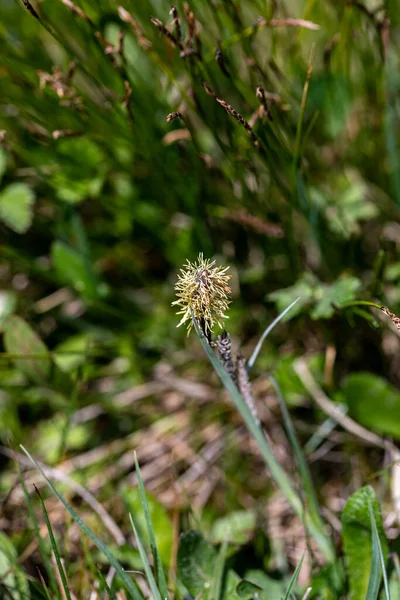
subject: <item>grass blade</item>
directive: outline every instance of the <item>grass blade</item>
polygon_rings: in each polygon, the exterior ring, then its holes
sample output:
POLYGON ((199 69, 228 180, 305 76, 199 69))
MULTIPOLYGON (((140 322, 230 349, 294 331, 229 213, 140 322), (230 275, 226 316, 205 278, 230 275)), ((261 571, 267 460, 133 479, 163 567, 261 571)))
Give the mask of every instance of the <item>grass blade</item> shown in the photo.
POLYGON ((222 599, 223 583, 224 570, 226 558, 228 547, 228 542, 224 541, 221 545, 215 565, 213 576, 213 580, 212 589, 210 594, 210 598, 217 600, 222 599))
POLYGON ((299 575, 302 565, 304 559, 305 553, 304 553, 301 558, 292 576, 287 589, 283 600, 290 600, 290 598, 294 585, 295 585, 299 575))
MULTIPOLYGON (((379 589, 380 583, 379 562, 379 558, 377 542, 377 538, 372 531, 372 549, 371 566, 369 579, 366 597, 366 600, 376 600, 378 596, 379 589)), ((371 526, 375 521, 374 517, 372 513, 372 508, 370 507, 371 526)))
POLYGON ((53 550, 64 591, 67 600, 71 600, 71 597, 66 576, 65 571, 62 564, 58 549, 52 529, 51 525, 45 505, 45 504, 38 489, 34 486, 40 501, 46 524, 49 535, 50 540, 53 550))
MULTIPOLYGON (((45 581, 38 567, 37 568, 38 573, 43 589, 44 589, 47 600, 52 600, 52 598, 49 591, 45 581)), ((57 591, 58 593, 58 590, 57 591)))
POLYGON ((111 590, 99 566, 97 565, 96 564, 97 572, 102 584, 104 589, 107 593, 110 600, 116 600, 116 596, 115 595, 111 590))
POLYGON ((161 595, 156 582, 151 568, 143 545, 138 532, 135 525, 131 514, 129 514, 130 521, 134 532, 139 551, 148 583, 150 587, 152 594, 153 600, 162 600, 161 595))
MULTIPOLYGON (((50 583, 51 588, 56 597, 60 599, 60 593, 55 579, 53 575, 53 569, 49 558, 49 554, 45 544, 40 534, 39 526, 36 517, 31 499, 26 486, 20 466, 17 460, 14 460, 18 475, 24 495, 25 502, 27 506, 29 515, 32 522, 34 531, 38 546, 50 583)), ((44 579, 39 571, 39 578, 44 579)), ((46 592, 47 594, 47 587, 46 592)))
POLYGON ((372 549, 371 572, 367 595, 367 600, 370 600, 368 595, 370 588, 370 582, 372 588, 371 595, 371 599, 377 597, 372 594, 376 591, 374 586, 377 579, 377 592, 378 594, 380 582, 379 565, 380 565, 382 572, 384 584, 385 596, 386 600, 390 600, 390 596, 388 580, 386 571, 385 560, 379 535, 375 517, 372 507, 371 502, 369 502, 369 508, 372 532, 372 549), (372 577, 372 584, 371 581, 371 575, 372 577))
POLYGON ((320 528, 322 533, 324 530, 324 524, 321 518, 317 499, 314 487, 311 478, 308 466, 304 456, 303 451, 298 441, 291 417, 278 384, 273 377, 269 377, 277 395, 280 405, 283 417, 285 429, 296 459, 303 488, 307 498, 311 515, 316 525, 320 528))
POLYGON ((305 519, 308 529, 320 547, 322 552, 328 561, 335 561, 335 554, 330 541, 326 535, 319 530, 308 516, 304 514, 302 504, 286 473, 276 459, 266 439, 262 430, 256 423, 247 405, 233 381, 224 368, 222 364, 212 350, 201 331, 195 318, 193 318, 194 326, 203 348, 216 372, 232 399, 237 409, 244 420, 249 431, 254 438, 273 479, 287 499, 295 513, 303 520, 305 519))
POLYGON ((135 461, 140 497, 146 521, 149 538, 155 566, 156 575, 161 594, 163 598, 169 598, 168 587, 166 581, 161 559, 159 553, 151 520, 144 484, 141 475, 139 464, 137 458, 136 451, 135 454, 135 461))
POLYGON ((109 550, 105 544, 99 539, 83 521, 57 490, 49 478, 45 474, 40 466, 25 448, 21 444, 21 448, 34 465, 40 472, 52 491, 67 510, 74 520, 85 534, 90 538, 97 547, 105 556, 110 563, 116 570, 119 576, 124 583, 133 600, 143 600, 143 596, 137 588, 132 580, 124 570, 119 562, 109 550))
POLYGON ((265 330, 255 348, 247 364, 248 372, 254 365, 260 351, 263 343, 268 335, 289 311, 300 299, 299 297, 291 303, 285 310, 281 312, 278 316, 265 330))

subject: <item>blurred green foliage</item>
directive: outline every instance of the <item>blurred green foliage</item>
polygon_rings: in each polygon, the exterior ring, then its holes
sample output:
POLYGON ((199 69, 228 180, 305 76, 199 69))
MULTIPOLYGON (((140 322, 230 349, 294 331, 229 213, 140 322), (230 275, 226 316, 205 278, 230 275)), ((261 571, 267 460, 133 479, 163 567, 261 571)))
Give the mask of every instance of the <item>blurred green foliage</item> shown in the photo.
MULTIPOLYGON (((397 418, 400 412, 398 342, 386 319, 381 327, 367 307, 353 304, 360 299, 383 304, 400 314, 400 260, 399 75, 400 19, 397 1, 203 0, 176 3, 181 27, 172 22, 169 4, 160 0, 75 0, 43 0, 37 2, 2 0, 0 10, 0 379, 0 438, 3 444, 23 442, 49 464, 156 425, 174 430, 173 413, 150 394, 141 407, 115 403, 115 397, 157 377, 161 364, 208 383, 209 373, 194 337, 187 339, 171 307, 176 273, 186 259, 194 260, 199 252, 231 266, 233 298, 228 325, 235 343, 249 349, 272 319, 300 295, 301 299, 265 343, 257 368, 274 372, 284 395, 304 426, 301 435, 313 434, 306 426, 318 426, 325 416, 307 406, 308 394, 293 370, 293 361, 304 352, 316 381, 349 407, 349 416, 381 434, 399 437, 397 418), (327 366, 326 347, 335 349, 335 363, 327 366), (84 409, 94 409, 97 418, 83 420, 84 409)), ((219 503, 204 510, 203 522, 214 521, 209 540, 222 543, 227 538, 241 546, 256 533, 255 513, 237 499, 251 485, 255 496, 267 494, 269 486, 235 447, 222 464, 230 489, 223 512, 219 503)), ((246 572, 228 571, 225 593, 244 598, 258 584, 261 598, 283 597, 284 584, 249 566, 246 572)), ((181 564, 183 585, 196 595, 208 578, 191 576, 197 555, 209 571, 218 553, 200 534, 187 533, 186 543, 196 544, 187 568, 181 564)), ((225 428, 227 408, 218 400, 199 409, 195 395, 185 406, 195 445, 198 431, 212 420, 225 428)), ((161 536, 163 560, 171 544, 169 518, 153 500, 149 501, 161 536)), ((335 598, 328 569, 314 575, 314 597, 335 598)), ((6 573, 17 555, 5 539, 0 567, 6 573)), ((273 550, 255 549, 257 566, 266 566, 273 550)), ((5 463, 0 488, 7 495, 11 479, 10 465, 5 463)), ((121 495, 132 509, 140 503, 135 490, 129 489, 121 495)), ((84 480, 107 462, 106 458, 78 475, 84 480)), ((114 482, 105 482, 101 491, 107 499, 114 496, 114 482)), ((126 563, 137 565, 138 554, 127 551, 126 563)), ((228 436, 237 426, 229 420, 223 435, 228 436)), ((6 576, 19 584, 18 569, 6 576)), ((316 473, 325 484, 331 473, 320 473, 316 473)))

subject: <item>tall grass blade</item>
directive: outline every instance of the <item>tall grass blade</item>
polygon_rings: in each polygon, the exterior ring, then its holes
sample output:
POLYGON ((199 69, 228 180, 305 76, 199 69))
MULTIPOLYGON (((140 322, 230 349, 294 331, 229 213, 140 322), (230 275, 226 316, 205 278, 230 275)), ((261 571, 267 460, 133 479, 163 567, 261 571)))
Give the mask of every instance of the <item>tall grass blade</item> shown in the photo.
MULTIPOLYGON (((49 578, 50 585, 53 593, 60 599, 60 592, 55 579, 52 566, 50 560, 48 550, 41 536, 38 523, 34 510, 31 498, 26 486, 20 466, 17 460, 14 461, 23 492, 25 501, 32 524, 40 553, 49 578)), ((41 573, 39 576, 42 578, 41 573)))
POLYGON ((162 600, 162 598, 156 582, 151 568, 143 545, 137 529, 135 525, 131 514, 129 514, 130 521, 134 532, 139 551, 140 556, 142 561, 148 584, 152 593, 153 600, 162 600))
POLYGON ((286 473, 276 459, 266 439, 262 430, 256 423, 247 405, 233 381, 224 368, 222 364, 216 356, 209 345, 205 337, 201 331, 195 318, 192 316, 195 329, 205 352, 215 370, 232 399, 237 409, 243 418, 248 429, 255 440, 272 477, 288 501, 294 511, 302 520, 305 519, 306 525, 328 561, 334 561, 335 555, 330 541, 326 535, 322 533, 306 513, 305 515, 303 509, 302 504, 286 473))
POLYGON ((379 535, 376 521, 371 502, 369 502, 369 509, 371 522, 372 534, 372 563, 371 572, 374 565, 374 558, 378 563, 378 591, 379 589, 380 578, 379 573, 379 563, 382 571, 384 585, 385 595, 386 600, 390 600, 390 596, 388 580, 385 563, 385 559, 383 554, 382 547, 379 535), (377 558, 374 557, 374 547, 377 555, 377 558))
POLYGON ((291 595, 294 587, 298 578, 302 565, 304 559, 305 553, 304 553, 301 558, 292 576, 287 589, 283 600, 290 600, 291 595))
POLYGON ((139 492, 143 510, 145 516, 148 533, 155 566, 156 575, 161 594, 163 598, 168 598, 168 587, 166 581, 161 559, 159 553, 153 528, 150 516, 150 513, 143 481, 141 475, 139 464, 137 458, 136 451, 135 453, 135 463, 138 482, 139 492))
POLYGON ((255 348, 247 364, 248 371, 250 371, 254 365, 260 351, 263 343, 269 334, 274 328, 290 310, 300 299, 299 297, 291 303, 285 310, 281 312, 278 316, 265 330, 255 348))
POLYGON ((311 515, 316 525, 320 528, 322 533, 324 530, 324 524, 320 515, 319 506, 307 463, 305 459, 303 451, 299 443, 290 414, 287 407, 278 384, 274 378, 270 376, 269 378, 276 392, 280 405, 283 417, 285 429, 289 440, 294 452, 303 488, 306 495, 311 515))
POLYGON ((228 542, 224 541, 221 545, 216 561, 213 576, 213 583, 211 592, 210 597, 214 600, 222 600, 223 596, 222 597, 223 588, 224 570, 226 559, 228 547, 228 542))
POLYGON ((142 595, 126 572, 124 570, 119 562, 106 546, 91 530, 82 520, 74 510, 57 490, 49 478, 45 474, 40 466, 25 448, 21 445, 20 447, 33 464, 40 472, 52 491, 67 510, 74 520, 85 534, 88 536, 116 570, 119 576, 125 585, 127 590, 132 598, 135 600, 144 600, 142 595))
MULTIPOLYGON (((371 566, 369 579, 366 597, 366 600, 376 600, 378 596, 380 582, 379 561, 379 557, 377 541, 377 537, 372 532, 372 547, 371 566)), ((371 516, 371 524, 375 521, 373 516, 371 516)))
MULTIPOLYGON (((37 569, 40 581, 44 590, 47 600, 53 600, 50 594, 49 590, 43 577, 38 567, 37 569)), ((50 572, 49 575, 50 577, 50 572)), ((57 591, 59 594, 58 590, 57 591)))
POLYGON ((106 592, 110 600, 117 600, 115 595, 110 588, 100 568, 96 564, 97 572, 102 584, 104 589, 106 592))
POLYGON ((64 591, 67 600, 71 600, 71 597, 66 576, 61 560, 58 549, 52 529, 51 525, 45 505, 45 504, 38 489, 37 489, 35 485, 35 489, 39 498, 44 516, 50 540, 53 550, 64 591))
MULTIPOLYGON (((315 451, 329 434, 337 427, 337 422, 329 416, 316 430, 305 445, 304 450, 305 454, 308 455, 315 451)), ((343 404, 337 404, 337 407, 343 415, 347 414, 348 410, 347 406, 343 404)))

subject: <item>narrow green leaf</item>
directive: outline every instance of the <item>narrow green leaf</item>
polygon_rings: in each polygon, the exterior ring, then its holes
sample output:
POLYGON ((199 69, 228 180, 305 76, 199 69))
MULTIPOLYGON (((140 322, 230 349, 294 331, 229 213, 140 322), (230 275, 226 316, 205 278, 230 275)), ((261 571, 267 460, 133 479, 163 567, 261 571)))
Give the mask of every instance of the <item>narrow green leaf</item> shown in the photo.
POLYGON ((135 451, 135 462, 139 491, 143 510, 145 517, 151 548, 153 556, 157 579, 161 594, 164 600, 169 597, 167 584, 160 556, 157 545, 151 518, 145 490, 136 453, 135 451))
POLYGON ((60 592, 54 575, 54 571, 50 561, 48 550, 40 533, 39 526, 34 510, 31 498, 28 492, 22 472, 18 461, 14 459, 14 462, 23 492, 26 505, 27 505, 28 511, 34 530, 35 536, 46 571, 49 579, 53 594, 58 598, 60 598, 60 592))
POLYGON ((71 597, 66 576, 61 560, 56 542, 46 508, 43 500, 39 491, 35 485, 35 489, 39 498, 44 516, 50 540, 53 550, 64 591, 67 600, 71 600, 71 597))
POLYGON ((224 571, 228 547, 228 542, 224 541, 221 545, 215 564, 213 575, 213 581, 210 594, 210 598, 213 600, 221 600, 222 598, 224 571))
POLYGON ((49 478, 45 474, 40 466, 25 448, 21 444, 21 448, 34 465, 40 472, 50 488, 64 506, 81 529, 88 536, 116 570, 119 576, 124 583, 133 600, 144 600, 142 595, 126 572, 124 570, 118 561, 103 542, 99 539, 83 521, 70 505, 66 501, 57 490, 49 478))
POLYGON ((283 318, 290 310, 290 309, 302 298, 298 297, 284 310, 277 317, 265 330, 255 348, 247 364, 248 371, 250 371, 254 365, 260 351, 263 343, 269 334, 274 328, 283 318))
POLYGON ((280 405, 283 417, 285 429, 296 458, 302 485, 306 496, 311 515, 316 525, 323 534, 324 531, 324 524, 320 514, 318 502, 307 463, 297 437, 290 414, 288 410, 284 399, 282 395, 278 383, 271 375, 269 378, 276 392, 280 405))
MULTIPOLYGON (((385 562, 385 558, 383 554, 382 547, 378 531, 376 520, 372 506, 371 502, 369 500, 368 506, 370 515, 372 531, 372 540, 373 556, 374 554, 374 548, 378 555, 378 559, 382 572, 384 583, 384 587, 386 600, 390 600, 389 586, 388 581, 385 562)), ((372 562, 375 561, 373 557, 372 562)))
POLYGON ((96 564, 97 571, 100 579, 105 591, 106 591, 110 600, 117 600, 115 595, 110 588, 99 566, 97 565, 96 564))
POLYGON ((305 554, 304 552, 292 576, 285 594, 284 599, 285 600, 289 600, 293 589, 297 581, 302 565, 304 558, 305 554))
POLYGON ((321 532, 308 515, 304 513, 303 507, 298 495, 285 472, 274 456, 261 428, 256 423, 247 405, 233 381, 224 368, 221 362, 215 355, 201 331, 197 323, 196 319, 192 316, 195 329, 205 352, 215 370, 232 399, 237 409, 244 420, 246 425, 256 442, 271 475, 297 515, 304 520, 310 532, 320 547, 325 556, 329 561, 333 561, 335 557, 334 551, 331 543, 327 536, 321 532))
POLYGON ((151 568, 143 545, 138 532, 135 526, 131 513, 129 515, 130 520, 135 536, 141 558, 146 576, 149 585, 153 596, 153 600, 162 600, 161 595, 156 582, 151 568))
MULTIPOLYGON (((43 577, 39 569, 40 568, 37 568, 39 577, 43 588, 45 592, 47 600, 53 600, 50 594, 49 590, 43 577)), ((57 589, 57 598, 59 598, 59 592, 57 589)))

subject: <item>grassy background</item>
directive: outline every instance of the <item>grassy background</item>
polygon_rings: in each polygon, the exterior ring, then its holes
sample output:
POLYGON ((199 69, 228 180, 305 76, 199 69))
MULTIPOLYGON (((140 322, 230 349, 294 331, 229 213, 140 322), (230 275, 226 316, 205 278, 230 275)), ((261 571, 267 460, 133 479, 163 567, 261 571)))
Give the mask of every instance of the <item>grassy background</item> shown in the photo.
MULTIPOLYGON (((37 459, 57 470, 61 490, 129 569, 142 568, 130 534, 127 510, 142 514, 132 450, 137 450, 146 489, 150 492, 154 529, 177 599, 191 592, 176 562, 179 534, 195 528, 217 547, 226 537, 231 541, 219 585, 212 583, 211 598, 234 598, 227 572, 243 578, 249 568, 270 576, 268 598, 283 598, 288 578, 308 546, 298 583, 300 593, 312 585, 311 597, 364 599, 366 590, 355 591, 349 548, 342 536, 354 537, 354 527, 371 532, 369 517, 351 514, 343 533, 340 518, 346 500, 363 485, 371 482, 381 505, 390 552, 399 552, 399 483, 392 441, 400 440, 399 338, 390 318, 360 301, 372 302, 400 313, 399 207, 400 203, 398 73, 399 10, 396 2, 213 1, 177 2, 180 26, 173 25, 169 3, 139 1, 45 0, 33 4, 4 0, 0 9, 0 177, 0 330, 2 334, 0 363, 1 513, 3 581, 17 573, 28 582, 21 593, 4 584, 4 597, 45 597, 36 568, 53 581, 38 549, 9 447, 23 444, 37 459), (315 485, 318 505, 335 551, 336 575, 270 478, 258 449, 212 371, 194 332, 188 339, 171 309, 177 272, 186 259, 195 260, 199 252, 231 268, 233 299, 227 324, 235 348, 249 357, 265 327, 298 296, 302 297, 269 337, 252 371, 253 393, 270 446, 304 503, 310 500, 296 465, 293 442, 285 433, 277 394, 266 375, 274 375, 290 412, 315 485), (111 533, 64 478, 68 475, 91 492, 112 517, 111 533), (375 441, 327 421, 337 406, 352 420, 376 435, 375 441), (8 570, 18 556, 22 571, 8 570), (317 400, 328 394, 328 409, 317 400)), ((91 540, 84 539, 52 495, 45 501, 75 597, 88 598, 98 578, 91 540)), ((41 478, 21 456, 29 495, 41 478)), ((32 507, 47 543, 47 534, 39 504, 32 496, 32 507)), ((388 562, 388 576, 396 586, 396 560, 388 562)), ((213 548, 199 554, 214 564, 213 548)), ((112 594, 125 587, 117 576, 112 594)), ((364 566, 368 581, 372 548, 364 566)), ((254 588, 241 597, 254 597, 254 588)))

